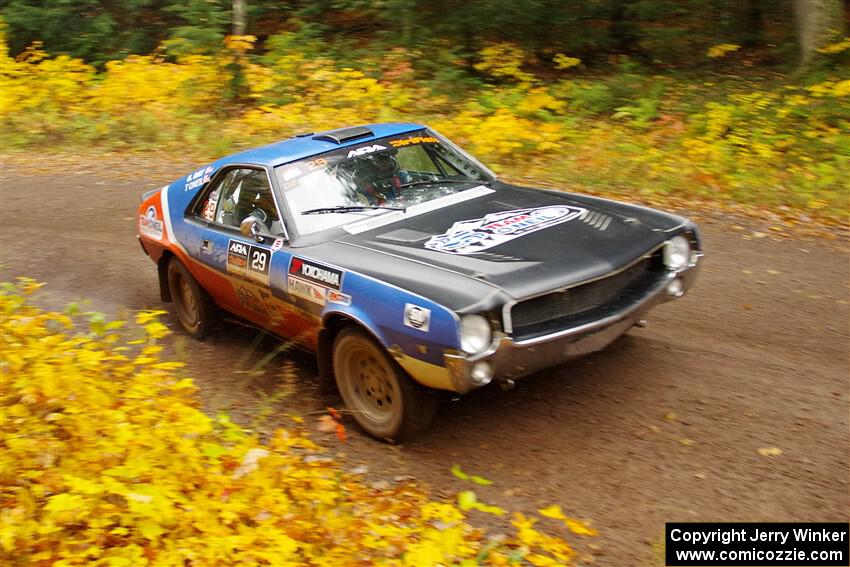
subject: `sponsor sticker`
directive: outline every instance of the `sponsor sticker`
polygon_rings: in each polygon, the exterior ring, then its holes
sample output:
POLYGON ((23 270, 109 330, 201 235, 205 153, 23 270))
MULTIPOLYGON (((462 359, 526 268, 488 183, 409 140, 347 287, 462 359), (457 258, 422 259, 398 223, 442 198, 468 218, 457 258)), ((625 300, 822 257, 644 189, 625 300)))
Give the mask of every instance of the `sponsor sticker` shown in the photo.
POLYGON ((438 141, 435 137, 427 136, 424 137, 420 136, 413 137, 389 141, 394 148, 402 147, 414 144, 433 143, 438 143, 438 141))
POLYGON ((273 243, 271 247, 271 249, 273 252, 281 249, 285 240, 278 238, 273 243))
POLYGON ((404 309, 404 325, 426 333, 429 331, 431 310, 410 303, 406 303, 404 309))
POLYGON ((188 191, 194 189, 211 180, 211 175, 214 170, 212 166, 207 166, 196 171, 186 177, 186 184, 183 190, 188 191))
POLYGON ((287 290, 290 294, 320 305, 325 305, 327 288, 315 284, 309 281, 294 277, 287 278, 287 290))
POLYGON ((288 273, 290 277, 297 277, 302 279, 324 287, 336 290, 340 290, 342 285, 343 271, 329 267, 304 259, 293 256, 290 262, 288 273))
POLYGON ((208 195, 203 208, 201 215, 203 219, 209 221, 213 221, 214 219, 216 207, 218 201, 219 193, 219 189, 217 188, 208 195))
POLYGON ((425 242, 425 247, 432 250, 461 255, 474 254, 540 230, 575 219, 587 211, 583 208, 563 205, 556 205, 507 211, 489 214, 482 218, 457 222, 442 235, 435 235, 425 242))
POLYGON ((328 290, 326 296, 328 302, 342 305, 347 306, 351 305, 352 299, 350 295, 341 292, 336 290, 328 290))
POLYGON ((227 261, 227 272, 265 285, 269 285, 269 275, 271 255, 271 250, 257 246, 251 245, 241 241, 231 239, 228 244, 227 261))
POLYGON ((284 181, 291 181, 300 176, 302 171, 296 166, 291 166, 284 169, 282 174, 284 181))
POLYGON ((163 233, 163 222, 157 218, 157 212, 155 206, 149 206, 146 210, 145 214, 139 216, 139 232, 143 235, 158 240, 162 239, 163 233))
POLYGON ((382 150, 386 150, 388 148, 377 144, 365 146, 349 151, 347 157, 350 158, 355 157, 382 150))

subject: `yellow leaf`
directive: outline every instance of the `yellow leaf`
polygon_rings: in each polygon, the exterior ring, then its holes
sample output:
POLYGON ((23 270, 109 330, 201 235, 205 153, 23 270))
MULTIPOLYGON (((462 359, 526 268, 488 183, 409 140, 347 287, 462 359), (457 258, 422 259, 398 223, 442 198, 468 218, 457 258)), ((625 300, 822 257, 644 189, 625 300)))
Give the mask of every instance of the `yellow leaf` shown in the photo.
POLYGON ((565 521, 565 525, 574 533, 578 535, 591 536, 597 536, 598 532, 594 529, 588 526, 582 522, 578 520, 567 518, 565 521))
POLYGON ((85 505, 85 499, 81 496, 76 494, 64 493, 49 497, 48 502, 45 508, 46 510, 54 513, 58 513, 77 510, 85 505))
POLYGON ((479 476, 473 475, 468 478, 474 483, 480 485, 487 486, 493 484, 493 481, 490 480, 479 476))
POLYGON ((140 522, 138 526, 139 533, 148 540, 153 541, 157 541, 159 538, 166 530, 156 522, 150 519, 145 519, 140 522))
POLYGON ((462 470, 458 464, 453 464, 450 470, 453 476, 462 480, 469 480, 470 477, 464 472, 462 470))
POLYGON ((472 491, 464 491, 458 494, 458 506, 464 511, 468 511, 474 507, 477 502, 477 498, 476 494, 472 491))
POLYGON ((567 518, 563 513, 560 506, 556 504, 554 504, 546 508, 538 510, 538 511, 542 516, 554 519, 561 520, 566 520, 567 518))

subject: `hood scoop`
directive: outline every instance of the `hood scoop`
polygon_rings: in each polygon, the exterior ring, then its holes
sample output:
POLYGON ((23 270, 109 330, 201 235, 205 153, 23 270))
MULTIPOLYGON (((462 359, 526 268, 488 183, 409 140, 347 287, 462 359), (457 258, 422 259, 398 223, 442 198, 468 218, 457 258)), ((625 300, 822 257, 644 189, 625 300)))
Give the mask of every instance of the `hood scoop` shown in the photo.
POLYGON ((429 238, 434 235, 411 229, 402 228, 379 235, 375 237, 377 239, 391 242, 410 243, 420 242, 429 238))

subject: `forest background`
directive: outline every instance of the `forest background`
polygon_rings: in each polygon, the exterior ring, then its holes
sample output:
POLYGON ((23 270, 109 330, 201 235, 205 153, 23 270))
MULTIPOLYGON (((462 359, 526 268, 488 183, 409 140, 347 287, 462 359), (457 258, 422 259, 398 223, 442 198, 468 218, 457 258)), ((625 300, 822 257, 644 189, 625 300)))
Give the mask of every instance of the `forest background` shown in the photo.
POLYGON ((847 225, 850 160, 850 41, 847 37, 848 6, 840 0, 495 0, 491 1, 421 0, 327 0, 319 1, 223 0, 3 1, 1 116, 5 152, 25 148, 190 151, 201 161, 306 131, 384 120, 423 121, 459 142, 507 178, 656 204, 721 207, 772 214, 778 229, 804 224, 847 225))

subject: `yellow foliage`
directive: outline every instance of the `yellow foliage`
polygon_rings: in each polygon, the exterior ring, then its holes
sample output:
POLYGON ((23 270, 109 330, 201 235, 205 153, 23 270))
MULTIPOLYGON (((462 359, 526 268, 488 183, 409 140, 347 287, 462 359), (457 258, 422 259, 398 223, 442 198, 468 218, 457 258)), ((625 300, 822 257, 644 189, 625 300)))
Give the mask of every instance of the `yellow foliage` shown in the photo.
POLYGON ((846 37, 842 41, 836 42, 818 49, 819 52, 826 54, 834 54, 841 53, 849 49, 850 49, 850 37, 846 37))
MULTIPOLYGON (((368 487, 330 458, 315 459, 323 450, 297 430, 279 430, 265 443, 223 417, 211 418, 200 412, 191 381, 175 375, 173 363, 160 361, 158 312, 141 312, 128 332, 91 315, 98 327, 79 328, 65 315, 36 308, 27 296, 38 287, 31 279, 2 286, 0 336, 3 343, 0 380, 0 521, 0 560, 4 565, 43 564, 161 565, 306 565, 377 564, 394 565, 481 564, 506 565, 522 559, 535 564, 566 564, 573 554, 566 542, 533 529, 533 520, 516 517, 517 536, 485 542, 483 533, 469 525, 462 505, 432 501, 415 487, 401 484, 382 492, 368 487), (140 345, 119 347, 134 333, 144 336, 140 345)), ((500 513, 469 495, 461 498, 471 509, 500 513)))
POLYGON ((741 45, 724 43, 722 44, 718 44, 713 46, 708 49, 706 55, 710 58, 720 58, 724 57, 729 53, 734 52, 740 49, 741 45))
POLYGON ((530 83, 535 82, 534 76, 521 70, 525 57, 523 50, 512 43, 503 42, 487 46, 479 51, 480 62, 474 65, 475 69, 487 74, 495 79, 523 83, 530 83))
POLYGON ((572 57, 569 57, 562 53, 557 53, 554 57, 556 68, 561 69, 566 69, 577 66, 581 64, 581 59, 572 57))
MULTIPOLYGON (((210 157, 288 137, 295 133, 371 122, 394 121, 429 123, 470 150, 497 171, 523 177, 536 170, 545 179, 565 187, 632 196, 636 189, 642 197, 667 194, 794 207, 846 221, 848 152, 850 80, 845 70, 807 87, 792 85, 764 90, 755 82, 691 105, 675 106, 684 85, 670 87, 671 96, 663 98, 640 89, 614 87, 616 80, 560 81, 548 83, 523 70, 527 55, 519 46, 504 42, 482 48, 476 67, 489 81, 462 93, 443 92, 418 79, 407 50, 397 48, 362 61, 358 68, 345 67, 330 58, 293 49, 262 58, 248 54, 256 40, 250 36, 229 36, 217 56, 185 55, 173 63, 155 55, 130 57, 109 63, 99 72, 80 60, 64 56, 50 57, 36 43, 15 59, 10 57, 0 28, 0 120, 6 145, 108 144, 136 148, 194 148, 210 157), (630 118, 612 122, 611 116, 630 118)), ((721 57, 740 48, 733 44, 718 44, 709 49, 709 57, 721 57)), ((554 56, 555 65, 564 70, 581 62, 560 53, 554 56)), ((824 48, 838 53, 846 41, 824 48)))

